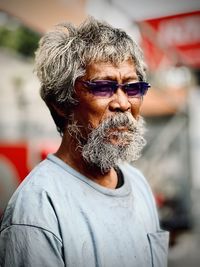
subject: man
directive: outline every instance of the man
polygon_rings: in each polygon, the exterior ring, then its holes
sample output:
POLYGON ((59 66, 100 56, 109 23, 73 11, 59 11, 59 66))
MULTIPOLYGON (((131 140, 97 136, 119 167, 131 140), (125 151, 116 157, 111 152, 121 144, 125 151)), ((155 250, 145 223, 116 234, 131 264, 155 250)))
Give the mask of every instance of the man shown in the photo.
POLYGON ((167 258, 168 233, 160 231, 158 218, 154 201, 151 191, 145 179, 138 170, 128 164, 138 158, 141 150, 145 143, 143 136, 144 128, 142 119, 139 114, 144 95, 150 86, 145 80, 145 65, 139 48, 125 32, 93 18, 89 18, 78 28, 68 24, 61 24, 42 38, 36 56, 36 70, 41 83, 41 95, 49 109, 62 138, 61 146, 54 155, 50 155, 34 169, 19 187, 12 197, 5 212, 1 225, 0 248, 0 265, 8 267, 28 266, 40 267, 55 267, 59 266, 80 267, 84 266, 91 267, 129 267, 166 266, 167 258))

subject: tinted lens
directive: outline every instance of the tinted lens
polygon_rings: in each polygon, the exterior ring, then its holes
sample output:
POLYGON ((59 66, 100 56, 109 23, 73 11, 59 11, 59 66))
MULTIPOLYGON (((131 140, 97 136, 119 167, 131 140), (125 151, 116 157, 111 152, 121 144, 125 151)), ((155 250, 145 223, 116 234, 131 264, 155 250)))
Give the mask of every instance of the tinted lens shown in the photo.
POLYGON ((116 87, 116 83, 115 83, 111 81, 94 81, 96 82, 92 82, 89 84, 88 85, 89 88, 91 93, 95 96, 102 97, 108 97, 112 96, 114 92, 116 87))
POLYGON ((150 86, 148 83, 144 82, 135 82, 137 83, 133 83, 125 84, 123 87, 125 91, 129 97, 140 97, 146 94, 147 91, 150 86))

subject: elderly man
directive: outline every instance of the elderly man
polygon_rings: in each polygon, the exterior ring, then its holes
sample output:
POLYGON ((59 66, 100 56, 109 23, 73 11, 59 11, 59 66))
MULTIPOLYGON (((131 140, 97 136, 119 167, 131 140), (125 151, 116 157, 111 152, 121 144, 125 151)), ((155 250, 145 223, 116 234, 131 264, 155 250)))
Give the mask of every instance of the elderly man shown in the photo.
POLYGON ((158 217, 152 193, 145 179, 140 172, 128 163, 137 159, 145 143, 143 136, 144 128, 140 112, 143 97, 150 86, 145 80, 145 66, 140 50, 130 37, 124 31, 112 27, 106 23, 90 18, 78 27, 67 24, 61 24, 42 38, 36 54, 36 70, 41 83, 41 96, 47 105, 62 137, 62 141, 58 151, 39 164, 22 183, 12 197, 4 214, 1 225, 0 246, 0 266, 13 267, 59 267, 63 266, 76 267, 152 267, 167 266, 168 233, 160 230, 158 217))

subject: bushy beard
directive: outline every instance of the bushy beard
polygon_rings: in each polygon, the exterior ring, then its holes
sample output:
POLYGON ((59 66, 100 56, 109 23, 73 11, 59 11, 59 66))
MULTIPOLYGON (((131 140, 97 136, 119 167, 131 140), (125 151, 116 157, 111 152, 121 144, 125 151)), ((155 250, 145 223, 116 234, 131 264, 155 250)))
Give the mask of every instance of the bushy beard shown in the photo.
POLYGON ((85 161, 88 165, 92 167, 96 167, 100 169, 101 173, 105 173, 109 171, 112 167, 116 167, 119 163, 124 162, 131 162, 136 160, 140 157, 142 149, 145 146, 146 142, 143 136, 144 132, 144 121, 142 117, 137 120, 134 119, 132 115, 128 112, 124 113, 118 113, 108 118, 101 123, 96 129, 92 129, 85 143, 81 142, 81 137, 80 130, 77 129, 78 126, 74 124, 71 128, 69 126, 68 130, 73 129, 73 133, 76 129, 76 138, 79 142, 79 147, 81 144, 81 150, 82 156, 85 161))

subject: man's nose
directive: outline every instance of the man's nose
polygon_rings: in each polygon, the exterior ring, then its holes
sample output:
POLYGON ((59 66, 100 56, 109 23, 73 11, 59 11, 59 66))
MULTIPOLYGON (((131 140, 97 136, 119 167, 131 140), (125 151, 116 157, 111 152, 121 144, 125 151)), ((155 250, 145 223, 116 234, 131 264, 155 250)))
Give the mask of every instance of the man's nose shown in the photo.
POLYGON ((110 103, 109 107, 111 111, 119 111, 123 112, 127 111, 131 109, 131 102, 130 104, 129 99, 127 95, 123 90, 124 89, 118 88, 114 94, 113 93, 112 99, 110 103))

